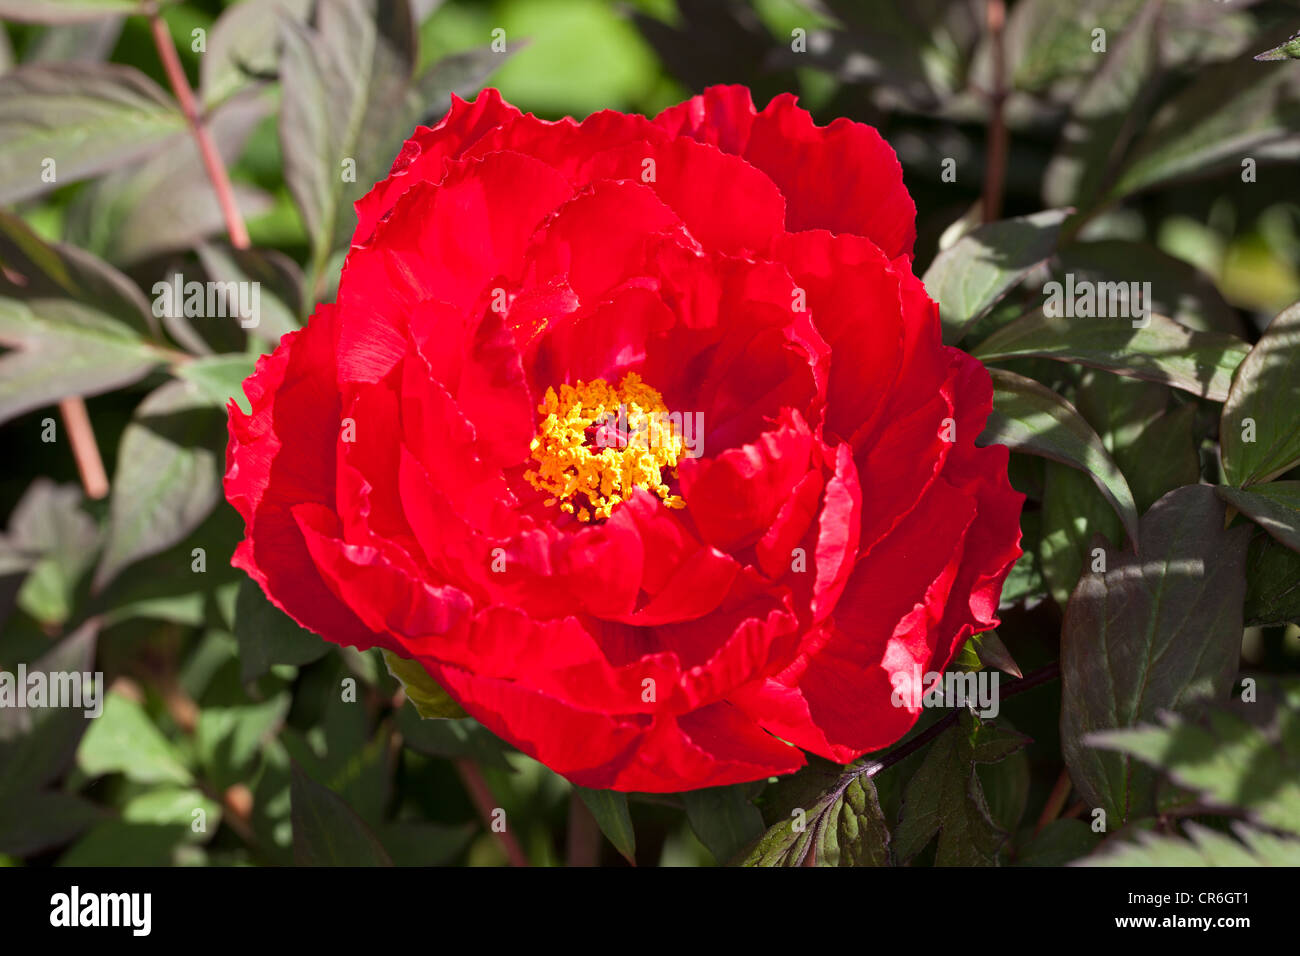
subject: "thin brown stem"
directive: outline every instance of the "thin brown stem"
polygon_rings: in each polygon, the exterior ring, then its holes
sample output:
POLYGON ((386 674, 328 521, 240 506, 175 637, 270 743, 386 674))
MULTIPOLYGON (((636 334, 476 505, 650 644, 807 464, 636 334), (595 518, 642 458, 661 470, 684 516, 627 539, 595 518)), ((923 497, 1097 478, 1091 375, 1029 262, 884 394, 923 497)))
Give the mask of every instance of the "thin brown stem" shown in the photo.
POLYGON ((152 36, 169 83, 194 136, 205 169, 214 189, 227 229, 232 247, 246 250, 250 245, 249 235, 238 207, 225 165, 208 130, 205 125, 167 25, 162 19, 155 4, 150 3, 145 6, 149 17, 152 36))
POLYGON ((1004 33, 1006 13, 1004 0, 988 0, 986 10, 986 22, 990 38, 992 69, 992 89, 988 94, 990 114, 988 128, 987 152, 982 207, 982 219, 986 223, 996 220, 1001 213, 1008 149, 1008 134, 1004 114, 1004 104, 1007 96, 1004 33))
POLYGON ((1059 817, 1069 797, 1072 786, 1072 782, 1068 769, 1063 769, 1049 795, 1035 827, 1034 835, 1038 835, 1045 827, 1059 817))
MULTIPOLYGON (((478 766, 470 759, 462 758, 454 761, 457 770, 483 822, 499 841, 509 861, 512 866, 530 866, 529 861, 517 839, 507 826, 497 829, 498 821, 495 812, 499 808, 491 789, 478 766)), ((504 815, 500 821, 505 822, 504 815)))
POLYGON ((593 867, 598 865, 601 834, 596 820, 576 790, 571 794, 569 807, 566 858, 569 867, 593 867))
POLYGON ((80 396, 72 396, 59 401, 59 407, 83 487, 87 496, 92 499, 102 499, 109 493, 109 483, 85 403, 80 396))

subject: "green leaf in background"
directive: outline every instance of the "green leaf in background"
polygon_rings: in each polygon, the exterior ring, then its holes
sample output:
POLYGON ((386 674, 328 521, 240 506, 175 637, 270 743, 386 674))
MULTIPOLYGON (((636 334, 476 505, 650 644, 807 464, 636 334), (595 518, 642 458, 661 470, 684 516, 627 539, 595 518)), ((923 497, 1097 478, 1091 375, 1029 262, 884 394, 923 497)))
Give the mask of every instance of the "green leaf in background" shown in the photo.
POLYGON ((1223 466, 1229 482, 1239 486, 1268 481, 1300 463, 1300 303, 1296 303, 1276 316, 1238 368, 1223 410, 1220 431, 1223 466))
POLYGON ((1034 356, 1094 367, 1119 374, 1174 386, 1215 401, 1225 401, 1233 373, 1248 352, 1248 345, 1230 334, 1192 331, 1155 312, 1147 317, 1148 326, 1135 329, 1129 320, 1117 318, 1051 317, 1039 310, 998 330, 972 350, 972 354, 986 362, 1034 356))
POLYGON ((195 386, 198 395, 215 407, 224 410, 232 397, 246 413, 251 410, 242 387, 244 380, 251 376, 255 369, 257 356, 242 353, 203 357, 180 365, 176 369, 177 377, 195 386))
POLYGON ((217 19, 209 32, 206 53, 200 58, 201 100, 210 106, 226 100, 245 88, 259 75, 274 74, 278 65, 279 35, 280 24, 286 19, 305 24, 314 5, 313 0, 242 0, 227 7, 217 19))
POLYGON ((993 411, 977 444, 1005 444, 1014 451, 1038 455, 1079 469, 1090 476, 1118 514, 1131 541, 1138 541, 1138 516, 1133 497, 1126 480, 1094 431, 1070 403, 1034 380, 1001 369, 990 369, 994 387, 993 411))
POLYGON ((69 298, 102 312, 144 337, 155 337, 159 326, 148 301, 131 279, 90 253, 71 245, 45 242, 22 220, 4 210, 0 210, 0 289, 0 296, 23 300, 69 298))
POLYGON ((1141 108, 1156 90, 1150 80, 1159 67, 1157 22, 1162 9, 1160 1, 1145 4, 1125 27, 1088 81, 1081 94, 1073 99, 1071 113, 1062 132, 1060 147, 1044 173, 1043 195, 1047 204, 1054 206, 1090 203, 1099 193, 1122 150, 1140 128, 1141 108))
POLYGON ((410 10, 405 0, 338 0, 319 6, 314 31, 290 20, 280 21, 284 48, 281 70, 283 98, 279 125, 286 183, 300 211, 312 243, 312 266, 308 271, 314 285, 332 248, 346 239, 355 225, 350 207, 389 166, 396 151, 388 125, 402 105, 416 61, 415 36, 410 10), (350 183, 344 179, 344 164, 351 160, 356 174, 350 183))
POLYGON ((195 752, 205 780, 222 790, 236 783, 250 778, 260 752, 279 733, 291 703, 291 695, 282 681, 268 676, 247 694, 240 678, 240 665, 231 660, 218 671, 200 699, 200 707, 194 735, 195 752))
POLYGON ((990 223, 977 228, 937 255, 923 277, 927 292, 939 303, 944 343, 952 345, 959 341, 968 327, 982 317, 1035 267, 1050 257, 1055 250, 1061 225, 1070 211, 1054 209, 1027 216, 990 223))
POLYGON ((327 654, 331 645, 311 632, 301 627, 290 617, 270 603, 257 584, 247 577, 240 581, 235 613, 234 632, 239 644, 239 656, 241 664, 241 679, 245 684, 267 674, 273 665, 280 664, 299 666, 318 660, 327 654))
POLYGON ((54 404, 67 397, 95 395, 137 382, 163 361, 164 355, 125 326, 101 312, 68 300, 54 299, 34 300, 29 303, 0 297, 0 344, 13 350, 0 357, 0 423, 30 410, 54 404))
MULTIPOLYGON (((105 17, 142 12, 141 0, 0 0, 0 19, 39 24, 57 24, 76 23, 105 17)), ((163 7, 172 0, 162 0, 156 5, 163 7)))
POLYGON ((384 658, 389 673, 399 681, 406 695, 422 718, 463 718, 467 713, 433 679, 418 661, 405 659, 385 649, 384 658))
MULTIPOLYGON (((84 708, 62 707, 0 707, 0 806, 19 795, 37 793, 56 781, 68 768, 87 729, 94 721, 84 715, 90 707, 83 690, 84 708)), ((75 672, 85 674, 92 671, 99 624, 92 619, 29 664, 29 672, 75 672)), ((102 703, 106 687, 96 688, 97 703, 102 703)), ((12 671, 17 661, 2 661, 4 669, 12 671)))
POLYGON ((1162 725, 1146 725, 1094 734, 1088 739, 1092 745, 1132 756, 1166 773, 1175 784, 1196 793, 1204 804, 1223 810, 1243 810, 1259 825, 1300 836, 1300 683, 1293 681, 1280 685, 1260 682, 1255 702, 1233 701, 1230 707, 1216 707, 1194 720, 1167 714, 1162 725))
POLYGON ((472 823, 452 825, 418 822, 399 822, 381 825, 376 832, 395 866, 433 866, 451 863, 465 850, 475 837, 478 828, 472 823))
POLYGON ((1199 699, 1224 699, 1232 685, 1240 653, 1248 529, 1224 530, 1224 507, 1210 486, 1181 487, 1162 498, 1141 520, 1141 553, 1106 551, 1106 572, 1083 574, 1067 606, 1061 639, 1062 701, 1061 732, 1062 751, 1075 786, 1089 807, 1105 809, 1112 826, 1142 814, 1152 804, 1152 775, 1138 772, 1127 757, 1097 751, 1087 740, 1095 732, 1152 721, 1160 711, 1184 709, 1199 699))
POLYGON ((1278 541, 1295 551, 1300 552, 1300 481, 1280 481, 1254 486, 1248 491, 1220 486, 1216 488, 1219 496, 1256 522, 1278 541))
POLYGON ((296 262, 276 250, 258 249, 235 249, 224 243, 203 243, 197 248, 199 258, 210 280, 224 282, 257 283, 259 312, 257 325, 248 330, 275 346, 283 335, 300 328, 299 316, 303 309, 303 275, 296 262))
POLYGON ((8 204, 63 184, 98 175, 151 154, 187 125, 178 105, 148 77, 131 67, 114 64, 60 63, 27 65, 0 76, 0 203, 8 204), (46 160, 54 160, 54 182, 42 177, 43 171, 50 168, 46 160))
POLYGON ((294 864, 300 866, 390 866, 392 862, 380 841, 365 823, 340 797, 315 782, 295 765, 292 770, 291 790, 294 864))
POLYGON ((1260 531, 1251 541, 1247 558, 1247 588, 1244 609, 1244 622, 1246 626, 1276 625, 1281 626, 1291 623, 1300 623, 1300 554, 1281 544, 1267 533, 1260 531))
POLYGON ((929 747, 924 760, 905 788, 893 845, 894 855, 901 864, 912 859, 938 834, 938 845, 935 860, 936 866, 995 866, 997 855, 1007 835, 992 818, 976 769, 976 764, 996 763, 1021 750, 1030 740, 1022 735, 978 719, 968 710, 961 711, 956 725, 944 732, 929 747))
POLYGON ((1057 604, 1064 609, 1083 571, 1090 566, 1095 537, 1101 535, 1112 549, 1122 544, 1122 526, 1114 511, 1089 478, 1078 470, 1048 461, 1043 504, 1043 526, 1040 554, 1043 575, 1057 604))
POLYGON ((78 795, 61 791, 31 792, 25 791, 0 799, 0 852, 17 856, 33 855, 64 844, 107 815, 102 808, 78 795))
POLYGON ((1280 157, 1293 153, 1292 140, 1300 120, 1300 75, 1290 69, 1261 66, 1245 56, 1229 62, 1204 67, 1189 86, 1160 108, 1144 129, 1108 197, 1112 200, 1175 179, 1237 167, 1245 156, 1261 161, 1272 158, 1275 149, 1280 157))
POLYGON ((430 720, 421 718, 413 707, 400 709, 397 713, 397 726, 405 746, 418 753, 441 758, 470 758, 483 767, 507 772, 512 769, 504 756, 506 745, 480 724, 469 718, 454 720, 430 720))
POLYGON ((95 590, 101 589, 122 569, 136 560, 158 553, 179 542, 199 526, 221 498, 220 450, 225 440, 225 418, 200 396, 196 387, 186 382, 172 381, 146 396, 123 434, 112 493, 106 543, 95 577, 95 590))
POLYGON ((211 839, 220 823, 222 815, 222 806, 199 789, 168 786, 161 786, 132 797, 121 808, 121 819, 127 823, 179 827, 188 841, 200 843, 211 839), (203 810, 204 828, 196 831, 192 825, 196 819, 195 810, 203 810))
POLYGON ((575 790, 595 819, 601 831, 628 862, 635 865, 635 834, 632 824, 626 794, 607 790, 594 790, 576 785, 575 790))
POLYGON ((751 789, 746 784, 720 787, 711 787, 683 793, 682 799, 691 828, 720 865, 724 865, 731 862, 764 832, 763 817, 750 798, 751 789))
POLYGON ((1146 833, 1139 833, 1135 842, 1113 844, 1104 851, 1080 861, 1075 865, 1095 867, 1237 867, 1250 866, 1293 867, 1300 866, 1300 840, 1281 837, 1235 823, 1232 829, 1238 840, 1208 828, 1190 822, 1184 825, 1189 839, 1146 833))
POLYGON ((1025 841, 1016 854, 1015 863, 1019 866, 1053 867, 1065 865, 1088 854, 1098 843, 1099 835, 1094 833, 1087 823, 1074 819, 1057 819, 1046 825, 1041 832, 1035 834, 1025 841))
POLYGON ((1216 331, 1241 336, 1246 329, 1237 311, 1228 305, 1212 279, 1189 262, 1174 257, 1150 244, 1122 239, 1098 239, 1089 241, 1072 241, 1059 251, 1055 260, 1054 278, 1063 282, 1066 273, 1073 273, 1076 285, 1082 280, 1094 282, 1150 282, 1150 307, 1153 313, 1166 316, 1182 325, 1197 331, 1216 331))
POLYGON ((130 780, 141 783, 166 783, 187 786, 193 783, 193 777, 178 749, 165 738, 138 703, 118 691, 108 692, 101 716, 95 720, 82 739, 77 754, 78 767, 88 776, 94 777, 109 773, 122 773, 130 780))
MULTIPOLYGON (((71 204, 64 224, 67 241, 120 266, 129 266, 156 255, 191 247, 208 236, 224 233, 227 224, 192 135, 186 130, 179 132, 156 153, 129 167, 112 171, 80 192, 71 204)), ((218 152, 227 167, 236 162, 255 125, 269 113, 272 103, 265 97, 246 96, 226 102, 205 120, 218 152)), ((241 183, 231 185, 239 209, 245 220, 262 214, 271 207, 270 197, 260 190, 241 183)))
POLYGON ((1134 20, 1144 0, 1082 0, 1067 6, 1053 0, 1020 0, 1011 7, 1006 26, 1007 62, 1012 65, 1011 79, 1016 90, 1039 91, 1061 79, 1089 72, 1096 67, 1101 55, 1092 51, 1092 28, 1101 28, 1109 34, 1121 35, 1134 20))
POLYGON ((18 595, 18 604, 35 619, 47 625, 60 625, 72 616, 82 576, 93 562, 100 538, 96 522, 81 509, 84 496, 80 488, 72 484, 57 486, 44 477, 33 482, 15 508, 10 520, 8 542, 15 551, 26 556, 33 562, 18 595))

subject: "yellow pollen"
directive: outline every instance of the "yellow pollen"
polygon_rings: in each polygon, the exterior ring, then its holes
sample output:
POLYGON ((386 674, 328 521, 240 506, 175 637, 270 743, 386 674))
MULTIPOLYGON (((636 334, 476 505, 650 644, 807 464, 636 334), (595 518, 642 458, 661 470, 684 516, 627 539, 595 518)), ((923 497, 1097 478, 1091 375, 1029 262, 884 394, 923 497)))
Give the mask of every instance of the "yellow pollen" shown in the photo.
POLYGON ((524 475, 532 486, 551 495, 544 503, 549 506, 559 503, 560 510, 573 515, 583 523, 610 517, 614 507, 631 495, 636 487, 656 493, 669 508, 684 508, 682 497, 670 493, 663 470, 674 469, 684 449, 679 420, 672 420, 659 392, 643 382, 637 373, 627 373, 615 388, 602 379, 561 385, 558 392, 549 387, 538 410, 542 417, 537 436, 531 442, 531 456, 537 464, 524 475))

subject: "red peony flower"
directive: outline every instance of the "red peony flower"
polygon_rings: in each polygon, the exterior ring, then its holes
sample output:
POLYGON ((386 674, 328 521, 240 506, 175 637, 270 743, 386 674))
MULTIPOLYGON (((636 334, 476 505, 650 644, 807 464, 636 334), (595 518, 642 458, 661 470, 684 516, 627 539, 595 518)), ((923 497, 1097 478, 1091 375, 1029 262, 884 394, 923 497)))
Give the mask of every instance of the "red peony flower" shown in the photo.
POLYGON ((247 524, 234 561, 300 624, 341 645, 385 648, 418 662, 466 711, 504 739, 580 785, 629 791, 673 791, 741 782, 797 770, 807 750, 842 763, 894 742, 914 724, 918 710, 894 704, 896 685, 945 666, 968 635, 994 626, 1002 582, 1018 556, 1020 497, 1006 481, 1007 448, 974 446, 991 408, 991 380, 979 362, 941 343, 937 309, 910 268, 915 212, 894 154, 873 129, 843 119, 821 128, 785 94, 757 113, 746 88, 720 86, 650 119, 614 112, 552 123, 519 113, 491 89, 407 141, 387 178, 357 204, 359 222, 336 299, 260 362, 245 386, 252 414, 231 405, 226 493, 247 524))

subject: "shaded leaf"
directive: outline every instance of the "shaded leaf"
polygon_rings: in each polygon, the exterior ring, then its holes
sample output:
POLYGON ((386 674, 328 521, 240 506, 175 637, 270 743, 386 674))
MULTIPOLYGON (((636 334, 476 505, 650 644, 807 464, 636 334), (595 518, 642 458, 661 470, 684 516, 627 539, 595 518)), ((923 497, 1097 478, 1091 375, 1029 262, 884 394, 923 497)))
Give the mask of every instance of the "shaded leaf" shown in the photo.
POLYGON ((318 660, 329 652, 330 644, 297 624, 293 619, 270 603, 257 584, 248 578, 240 580, 235 613, 234 632, 240 646, 241 682, 248 683, 268 673, 273 665, 280 664, 299 666, 318 660))
POLYGON ((951 345, 959 341, 968 327, 982 317, 1035 267, 1050 257, 1055 250, 1061 225, 1071 210, 1054 209, 1023 217, 999 221, 980 226, 937 255, 923 277, 927 292, 939 302, 944 342, 951 345))
POLYGON ((1300 303, 1296 303, 1277 315, 1236 371, 1222 414, 1220 433, 1223 466, 1229 482, 1238 486, 1271 480, 1300 462, 1300 303))
POLYGON ((1258 701, 1234 701, 1230 707, 1215 707, 1193 720, 1173 714, 1162 714, 1162 724, 1093 733, 1088 740, 1091 745, 1131 756, 1166 773, 1176 785, 1196 793, 1204 804, 1218 809, 1246 811, 1254 823, 1300 836, 1300 683, 1293 681, 1282 685, 1262 684, 1257 688, 1258 701))
POLYGON ((575 785, 575 791, 592 814, 603 833, 626 860, 635 866, 635 834, 632 824, 626 794, 607 790, 595 790, 575 785))
POLYGON ((1295 551, 1300 552, 1300 481, 1280 481, 1254 486, 1248 491, 1219 486, 1216 490, 1219 496, 1256 522, 1278 541, 1295 551))
POLYGON ((1094 431, 1070 403, 1034 380, 999 369, 990 369, 994 387, 993 411, 977 445, 1004 444, 1015 451, 1038 455, 1076 468, 1089 475, 1118 514, 1131 541, 1137 541, 1138 517, 1132 494, 1124 477, 1094 431))
POLYGON ((1227 398, 1232 375, 1249 350, 1244 342, 1226 333, 1192 331, 1161 315, 1150 314, 1146 328, 1134 328, 1128 319, 1096 317, 1052 317, 1039 310, 1000 329, 973 349, 972 354, 986 362, 1034 356, 1085 365, 1123 375, 1174 386, 1218 402, 1227 398))
POLYGON ((1096 751, 1085 739, 1094 732, 1152 720, 1159 711, 1183 709, 1200 698, 1223 699, 1231 686, 1239 658, 1245 585, 1244 567, 1248 530, 1224 530, 1224 507, 1209 486, 1189 486, 1167 494, 1141 519, 1141 553, 1106 551, 1106 573, 1084 573, 1068 603, 1062 633, 1062 751, 1076 787, 1089 806, 1104 808, 1112 820, 1128 821, 1151 807, 1152 776, 1135 769, 1127 757, 1096 751))
POLYGON ((1189 821, 1185 826, 1189 839, 1139 832, 1135 842, 1111 844, 1103 851, 1080 862, 1076 865, 1096 867, 1189 867, 1300 866, 1300 840, 1275 836, 1246 826, 1234 825, 1232 830, 1239 840, 1189 821))
POLYGON ((136 160, 155 151, 174 134, 185 129, 187 123, 175 102, 154 82, 134 68, 115 64, 83 63, 60 63, 27 65, 0 76, 0 203, 11 203, 63 184, 94 176, 136 160), (46 159, 54 160, 55 182, 45 181, 46 159))
POLYGON ((226 433, 224 417, 204 401, 191 384, 171 381, 150 394, 140 405, 123 434, 113 483, 106 543, 94 578, 97 591, 132 562, 163 551, 183 540, 200 525, 221 498, 221 464, 219 457, 226 433))
POLYGON ((161 363, 163 356, 156 349, 137 337, 130 329, 101 312, 69 300, 43 299, 27 303, 0 297, 0 344, 14 349, 0 357, 0 422, 32 410, 53 404, 67 397, 99 394, 138 381, 161 363))
POLYGON ((728 864, 764 832, 762 815, 749 798, 748 789, 744 784, 735 786, 713 787, 683 793, 682 797, 688 819, 693 831, 719 864, 728 864))
POLYGON ((294 864, 298 866, 390 866, 392 862, 380 841, 355 812, 337 795, 313 781, 295 764, 292 770, 291 792, 294 864))
POLYGON ((924 760, 905 788, 894 840, 894 853, 899 863, 910 861, 938 834, 935 866, 995 866, 997 854, 1007 836, 991 817, 975 764, 999 762, 1027 745, 1027 737, 979 720, 969 710, 961 710, 957 724, 944 732, 929 747, 924 760))

